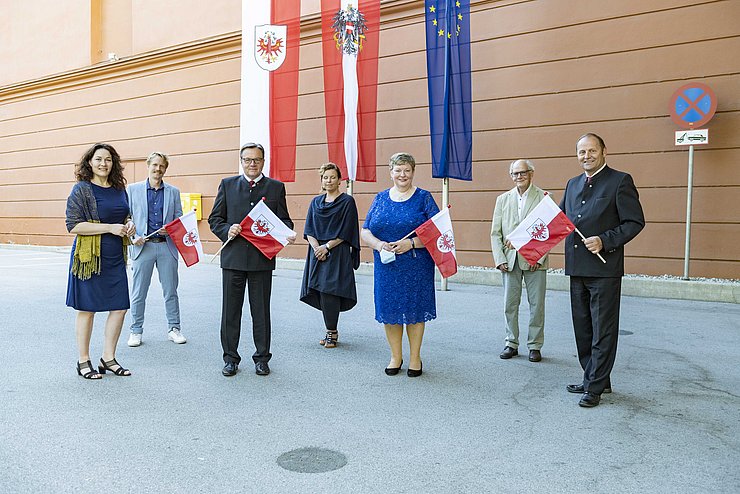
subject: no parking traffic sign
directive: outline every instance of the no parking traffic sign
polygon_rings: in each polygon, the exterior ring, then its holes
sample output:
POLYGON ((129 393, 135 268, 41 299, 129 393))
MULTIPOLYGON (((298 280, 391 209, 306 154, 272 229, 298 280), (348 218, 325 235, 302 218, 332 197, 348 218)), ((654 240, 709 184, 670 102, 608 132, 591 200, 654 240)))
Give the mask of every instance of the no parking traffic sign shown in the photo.
POLYGON ((708 122, 714 116, 717 106, 717 99, 715 94, 710 87, 702 83, 697 82, 693 82, 683 86, 673 93, 671 98, 669 110, 672 120, 678 125, 683 128, 692 129, 698 128, 708 122))

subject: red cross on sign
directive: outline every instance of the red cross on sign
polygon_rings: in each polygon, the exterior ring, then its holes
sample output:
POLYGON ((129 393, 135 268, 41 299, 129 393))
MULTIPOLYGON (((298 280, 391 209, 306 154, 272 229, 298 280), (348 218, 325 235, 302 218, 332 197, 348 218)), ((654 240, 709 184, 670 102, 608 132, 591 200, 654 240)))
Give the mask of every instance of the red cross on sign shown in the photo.
POLYGON ((673 93, 671 98, 669 110, 672 120, 678 125, 683 128, 690 129, 695 129, 705 124, 714 116, 717 106, 717 97, 710 87, 702 83, 697 82, 693 82, 683 86, 673 93))

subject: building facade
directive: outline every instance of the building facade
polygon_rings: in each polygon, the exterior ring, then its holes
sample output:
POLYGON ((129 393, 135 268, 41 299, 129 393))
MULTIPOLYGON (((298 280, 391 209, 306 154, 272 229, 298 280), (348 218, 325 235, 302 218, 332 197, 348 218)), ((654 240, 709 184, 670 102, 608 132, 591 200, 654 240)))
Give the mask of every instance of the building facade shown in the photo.
MULTIPOLYGON (((496 196, 512 187, 507 168, 513 159, 528 158, 536 162, 535 182, 558 199, 567 180, 581 171, 575 158, 575 139, 586 132, 594 132, 606 139, 609 165, 632 174, 640 191, 647 222, 646 229, 626 248, 626 270, 631 273, 681 275, 683 271, 688 149, 674 146, 674 131, 678 129, 669 116, 669 98, 674 91, 687 82, 700 81, 713 88, 718 98, 717 112, 710 124, 710 144, 696 147, 695 158, 690 276, 740 278, 740 84, 740 1, 631 0, 471 0, 474 158, 472 183, 451 180, 450 197, 460 265, 491 267, 489 227, 496 196)), ((167 179, 184 192, 202 193, 205 221, 221 178, 237 173, 239 138, 241 34, 241 0, 82 0, 73 2, 0 0, 0 217, 0 244, 72 245, 64 225, 64 203, 74 180, 73 165, 93 142, 112 143, 124 159, 129 183, 146 178, 145 158, 154 149, 171 155, 167 179)), ((375 193, 390 186, 386 162, 392 153, 405 150, 418 158, 415 184, 432 191, 441 203, 441 180, 431 179, 423 1, 383 0, 381 6, 378 105, 378 182, 354 184, 361 222, 375 193)), ((327 160, 322 77, 320 0, 302 0, 298 141, 296 181, 287 185, 289 208, 300 237, 309 200, 319 192, 318 167, 327 160)), ((199 229, 207 252, 214 252, 220 244, 202 220, 199 229)), ((305 241, 282 251, 285 257, 305 258, 305 241)), ((552 267, 563 266, 562 244, 552 254, 552 267)))

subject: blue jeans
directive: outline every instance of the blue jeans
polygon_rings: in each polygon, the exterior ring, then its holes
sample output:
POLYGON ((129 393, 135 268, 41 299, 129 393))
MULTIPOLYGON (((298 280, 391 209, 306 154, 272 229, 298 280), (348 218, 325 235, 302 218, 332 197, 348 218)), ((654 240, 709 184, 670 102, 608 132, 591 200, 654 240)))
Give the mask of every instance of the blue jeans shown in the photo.
POLYGON ((180 319, 179 300, 177 292, 178 282, 178 261, 171 253, 166 242, 153 243, 147 241, 138 257, 132 261, 133 271, 131 302, 131 311, 132 319, 131 332, 137 334, 143 334, 143 329, 146 300, 154 268, 156 266, 164 298, 168 329, 174 327, 180 328, 180 319))

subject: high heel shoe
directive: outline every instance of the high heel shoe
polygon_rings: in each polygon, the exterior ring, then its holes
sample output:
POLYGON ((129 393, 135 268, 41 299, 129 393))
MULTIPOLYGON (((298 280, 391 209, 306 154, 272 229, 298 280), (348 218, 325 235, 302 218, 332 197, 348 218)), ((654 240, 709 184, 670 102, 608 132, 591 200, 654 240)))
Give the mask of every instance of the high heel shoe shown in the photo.
POLYGON ((385 368, 385 373, 390 376, 393 376, 398 374, 402 366, 403 362, 403 360, 402 360, 397 368, 391 368, 389 367, 385 368))
POLYGON ((338 341, 338 330, 331 331, 327 330, 324 338, 319 341, 320 345, 326 348, 336 348, 338 341))
POLYGON ((91 360, 88 360, 84 363, 77 362, 76 368, 78 375, 86 379, 96 380, 101 378, 102 376, 92 368, 91 360), (83 373, 83 369, 87 369, 84 371, 83 373))
POLYGON ((422 375, 423 363, 420 362, 420 369, 416 370, 414 370, 410 368, 407 370, 407 376, 410 377, 418 377, 422 375))
POLYGON ((105 374, 107 370, 112 372, 118 376, 131 376, 131 372, 127 369, 123 368, 116 360, 115 358, 111 360, 106 362, 101 357, 100 361, 101 365, 98 366, 98 372, 101 374, 105 374), (117 368, 112 368, 117 365, 117 368))

